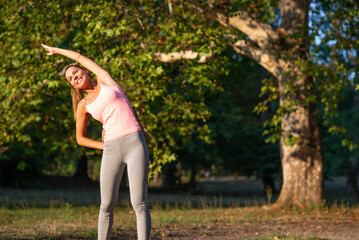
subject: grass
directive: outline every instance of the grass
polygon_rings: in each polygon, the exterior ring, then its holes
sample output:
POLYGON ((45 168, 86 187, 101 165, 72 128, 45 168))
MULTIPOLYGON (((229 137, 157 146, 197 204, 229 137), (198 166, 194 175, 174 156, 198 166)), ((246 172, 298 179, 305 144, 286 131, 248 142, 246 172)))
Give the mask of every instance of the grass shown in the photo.
MULTIPOLYGON (((247 223, 269 223, 284 224, 288 222, 324 221, 329 224, 334 224, 339 221, 345 221, 349 219, 359 219, 359 207, 350 207, 346 204, 334 204, 330 207, 320 208, 272 209, 267 209, 265 205, 250 206, 244 207, 233 206, 224 208, 219 206, 209 206, 210 199, 201 198, 202 206, 197 208, 183 205, 171 206, 158 203, 151 204, 152 228, 159 229, 169 226, 179 226, 187 228, 193 226, 209 226, 215 224, 232 225, 234 226, 247 223)), ((8 206, 4 205, 0 208, 0 236, 4 238, 16 238, 35 239, 44 237, 57 238, 67 236, 72 239, 83 238, 95 238, 97 230, 97 220, 99 208, 97 205, 77 206, 67 202, 61 202, 56 206, 40 207, 29 206, 35 203, 14 204, 7 201, 8 206)), ((136 224, 135 213, 128 204, 120 204, 115 210, 115 216, 114 229, 136 229, 136 224)), ((279 235, 275 235, 269 238, 259 238, 263 239, 317 239, 315 238, 298 238, 279 235)), ((160 235, 164 232, 160 230, 156 233, 160 235)))
MULTIPOLYGON (((220 207, 233 207, 244 206, 263 205, 269 202, 267 196, 263 195, 263 187, 260 180, 254 178, 232 179, 216 179, 215 181, 207 180, 200 181, 198 185, 202 192, 202 196, 171 193, 172 194, 152 194, 150 190, 149 201, 152 205, 160 204, 164 206, 178 206, 195 207, 195 208, 207 206, 220 207)), ((34 207, 59 207, 67 202, 75 206, 92 205, 98 205, 100 202, 100 196, 99 189, 91 190, 22 190, 0 189, 0 206, 13 207, 19 206, 34 207)), ((341 201, 352 205, 354 202, 354 195, 346 192, 346 177, 339 177, 325 183, 328 202, 331 204, 341 201)), ((129 194, 124 192, 120 192, 119 197, 120 205, 128 205, 129 199, 129 194)), ((275 201, 277 196, 273 195, 271 199, 272 204, 275 201)))
MULTIPOLYGON (((226 182, 218 182, 213 185, 209 182, 204 182, 201 186, 209 186, 203 190, 207 195, 197 196, 181 194, 150 194, 149 199, 152 222, 152 239, 168 239, 174 234, 181 235, 181 231, 189 231, 188 236, 201 236, 206 239, 210 239, 207 235, 210 229, 220 226, 224 232, 234 228, 241 232, 240 226, 254 226, 252 230, 253 234, 247 239, 268 240, 324 240, 316 237, 310 237, 302 238, 286 234, 281 236, 271 228, 275 226, 282 226, 286 228, 289 223, 305 227, 318 224, 336 226, 337 224, 359 222, 359 206, 354 206, 351 202, 351 197, 346 196, 344 191, 337 190, 342 188, 329 189, 330 207, 312 207, 288 209, 272 209, 268 207, 267 197, 260 194, 252 194, 253 185, 248 184, 245 194, 229 196, 225 195, 214 195, 206 189, 224 189, 231 185, 231 191, 243 191, 243 187, 236 189, 236 183, 226 182), (265 233, 257 232, 256 227, 267 224, 269 230, 265 233), (341 193, 340 198, 345 200, 336 202, 339 193, 341 193)), ((0 189, 0 239, 95 239, 97 232, 97 222, 100 199, 99 191, 41 190, 24 190, 0 189)), ((112 235, 115 239, 136 239, 136 221, 135 214, 130 205, 128 193, 120 192, 118 206, 115 210, 115 217, 112 235)), ((272 202, 276 200, 274 196, 272 202)))
MULTIPOLYGON (((22 208, 39 207, 60 207, 67 203, 69 203, 74 206, 78 206, 99 205, 100 201, 100 196, 99 191, 77 190, 79 191, 69 190, 30 190, 0 189, 0 206, 4 206, 8 208, 14 208, 18 207, 22 208)), ((180 194, 157 194, 149 194, 148 200, 151 205, 165 207, 185 207, 189 208, 218 207, 233 207, 259 205, 267 204, 267 199, 265 195, 247 196, 234 196, 206 195, 202 196, 198 195, 180 194)), ((119 205, 124 206, 129 206, 129 201, 130 197, 128 192, 119 192, 119 205)))

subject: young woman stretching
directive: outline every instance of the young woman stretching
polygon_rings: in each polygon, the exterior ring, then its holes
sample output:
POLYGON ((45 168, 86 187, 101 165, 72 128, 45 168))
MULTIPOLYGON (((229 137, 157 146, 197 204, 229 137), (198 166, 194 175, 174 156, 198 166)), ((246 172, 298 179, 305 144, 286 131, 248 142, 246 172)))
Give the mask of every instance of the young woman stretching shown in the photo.
POLYGON ((148 239, 150 234, 151 222, 147 198, 149 157, 146 143, 139 124, 137 121, 131 106, 119 85, 114 81, 109 73, 87 57, 73 51, 42 45, 48 51, 48 55, 60 54, 80 63, 84 68, 77 65, 70 65, 64 69, 64 73, 65 77, 71 86, 71 93, 73 101, 73 106, 76 122, 76 138, 79 145, 103 150, 100 174, 100 181, 101 203, 98 224, 98 239, 109 239, 109 235, 113 222, 113 212, 117 202, 118 192, 120 183, 124 168, 127 164, 131 203, 135 211, 137 219, 137 232, 139 240, 148 239), (103 142, 95 141, 86 137, 86 125, 87 119, 90 115, 94 118, 102 123, 104 131, 103 142), (97 83, 88 75, 88 70, 96 75, 97 83), (83 99, 83 92, 88 93, 83 99))

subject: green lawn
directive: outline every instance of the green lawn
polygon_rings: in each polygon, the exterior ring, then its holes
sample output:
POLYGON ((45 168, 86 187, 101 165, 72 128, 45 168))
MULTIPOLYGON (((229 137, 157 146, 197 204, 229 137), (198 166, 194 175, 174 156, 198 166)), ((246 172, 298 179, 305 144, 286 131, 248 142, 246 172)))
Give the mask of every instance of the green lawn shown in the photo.
MULTIPOLYGON (((351 219, 356 222, 359 218, 359 207, 351 207, 347 204, 334 204, 330 207, 317 208, 271 209, 264 202, 251 206, 239 207, 232 198, 234 206, 221 207, 221 199, 214 197, 196 197, 201 204, 196 207, 192 207, 192 203, 184 195, 182 204, 165 205, 160 202, 165 200, 163 194, 157 196, 159 201, 150 203, 153 230, 151 234, 158 239, 165 239, 171 235, 171 225, 179 229, 193 229, 194 226, 200 229, 196 234, 204 234, 209 226, 241 226, 245 224, 278 225, 284 225, 290 222, 307 223, 315 221, 328 224, 336 224, 336 221, 347 221, 351 219)), ((97 221, 99 206, 95 204, 83 205, 69 203, 64 199, 69 199, 76 203, 89 202, 92 197, 96 198, 96 193, 82 192, 69 192, 57 201, 53 200, 61 193, 48 191, 43 192, 31 191, 25 191, 21 193, 17 192, 18 199, 2 195, 0 211, 0 236, 5 239, 41 239, 45 238, 52 239, 94 239, 97 231, 97 221), (28 200, 19 198, 24 197, 24 193, 28 195, 28 200), (43 200, 35 201, 40 196, 43 200)), ((121 234, 125 234, 130 239, 135 237, 136 221, 134 212, 126 199, 122 199, 119 205, 115 210, 115 218, 113 236, 117 239, 122 239, 121 234), (127 229, 131 232, 124 233, 127 229)), ((283 235, 275 235, 273 231, 269 237, 256 239, 320 239, 315 237, 307 238, 299 238, 283 235)), ((15 195, 16 190, 11 190, 10 194, 15 195)))
MULTIPOLYGON (((150 193, 149 198, 152 222, 152 239, 225 239, 229 236, 235 236, 227 239, 265 239, 276 240, 280 239, 295 240, 303 239, 307 240, 326 239, 345 239, 346 233, 359 234, 359 227, 355 233, 355 227, 359 226, 359 206, 354 206, 352 196, 345 193, 344 179, 340 179, 335 182, 328 183, 328 192, 329 206, 299 208, 292 209, 286 208, 276 209, 270 208, 270 203, 275 202, 275 196, 270 200, 259 192, 261 186, 254 180, 246 180, 239 188, 236 182, 226 181, 213 183, 209 182, 201 182, 205 195, 150 193), (230 190, 238 193, 232 196, 225 193, 213 195, 218 190, 230 190), (340 236, 339 230, 343 232, 340 236)), ((99 190, 26 190, 0 189, 0 239, 95 239, 97 232, 97 222, 100 200, 99 190)), ((114 224, 112 234, 113 239, 136 239, 136 223, 135 214, 130 205, 129 194, 125 192, 120 192, 118 206, 115 210, 114 224)))

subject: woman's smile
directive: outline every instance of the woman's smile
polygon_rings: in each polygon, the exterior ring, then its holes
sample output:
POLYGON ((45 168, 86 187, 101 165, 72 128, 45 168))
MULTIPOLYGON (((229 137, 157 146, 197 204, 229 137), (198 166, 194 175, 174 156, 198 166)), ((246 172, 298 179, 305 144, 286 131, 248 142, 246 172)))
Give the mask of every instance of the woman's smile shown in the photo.
POLYGON ((82 82, 83 78, 82 76, 78 78, 76 83, 77 85, 82 82))

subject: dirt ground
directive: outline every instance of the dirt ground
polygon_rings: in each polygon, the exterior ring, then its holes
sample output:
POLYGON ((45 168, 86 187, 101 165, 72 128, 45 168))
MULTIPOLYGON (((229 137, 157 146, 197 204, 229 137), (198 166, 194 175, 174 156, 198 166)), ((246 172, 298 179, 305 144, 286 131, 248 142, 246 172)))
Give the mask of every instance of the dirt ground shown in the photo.
MULTIPOLYGON (((297 220, 293 219, 286 221, 256 222, 239 224, 214 223, 201 225, 185 226, 177 224, 172 224, 162 227, 152 226, 151 235, 151 239, 155 240, 164 239, 173 239, 177 240, 182 239, 214 239, 218 240, 247 239, 260 239, 262 240, 267 238, 272 240, 281 239, 293 239, 289 237, 311 237, 311 239, 326 240, 359 240, 359 217, 347 218, 324 220, 308 219, 310 220, 297 220), (273 237, 276 235, 283 235, 288 238, 273 237)), ((219 189, 229 189, 233 192, 242 196, 258 194, 263 190, 260 181, 253 179, 235 180, 231 179, 217 180, 215 181, 205 181, 200 183, 206 193, 211 194, 207 189, 212 189, 214 194, 219 189)), ((326 189, 329 196, 333 196, 333 200, 348 198, 345 186, 345 178, 339 178, 334 181, 326 182, 326 189)), ((133 239, 137 239, 136 233, 136 229, 129 229, 113 228, 111 234, 113 240, 133 239)), ((74 240, 79 238, 71 237, 71 232, 70 235, 65 237, 55 237, 50 239, 70 239, 74 240)), ((165 202, 174 200, 167 196, 165 202)), ((178 201, 178 195, 172 195, 174 199, 178 201)), ((150 201, 152 196, 157 194, 150 194, 150 201)), ((80 239, 89 239, 85 237, 80 239)), ((98 185, 93 188, 98 188, 98 185)))
MULTIPOLYGON (((241 225, 233 225, 218 223, 208 225, 187 227, 176 225, 167 226, 162 228, 152 228, 151 239, 214 239, 218 240, 247 239, 270 238, 272 240, 274 235, 284 235, 288 237, 314 237, 323 240, 359 240, 359 219, 337 220, 333 219, 329 222, 316 220, 306 220, 281 222, 259 223, 245 223, 241 225)), ((237 181, 233 182, 235 186, 239 186, 238 189, 229 188, 225 185, 231 184, 231 180, 217 181, 211 183, 211 188, 214 189, 213 185, 217 183, 219 187, 215 189, 231 189, 232 192, 237 191, 242 194, 250 194, 261 192, 262 185, 256 180, 240 180, 241 185, 237 184, 237 181), (246 184, 249 188, 245 188, 246 184)), ((328 194, 338 197, 348 196, 345 189, 346 178, 342 177, 325 183, 328 194)), ((114 235, 115 239, 136 239, 136 230, 126 230, 114 229, 114 235)))
MULTIPOLYGON (((176 240, 184 239, 189 240, 198 240, 202 239, 215 240, 221 240, 248 239, 253 240, 257 239, 284 240, 293 240, 299 237, 304 238, 309 238, 315 240, 359 240, 359 220, 337 223, 330 223, 314 221, 279 223, 245 223, 241 225, 233 225, 218 223, 210 224, 199 226, 190 226, 186 227, 174 224, 159 228, 154 226, 151 231, 151 240, 167 240, 171 239, 176 240)), ((114 228, 111 232, 111 240, 128 240, 137 239, 136 229, 124 229, 114 228)), ((93 239, 86 237, 73 237, 71 235, 46 238, 10 238, 13 239, 19 239, 23 240, 28 239, 78 240, 93 239)), ((0 237, 0 239, 11 239, 9 238, 4 238, 0 237)))
MULTIPOLYGON (((270 237, 274 235, 284 235, 288 237, 315 237, 321 240, 359 240, 359 221, 353 222, 346 222, 338 224, 312 221, 307 221, 305 222, 293 222, 282 224, 270 223, 266 224, 252 223, 247 223, 238 226, 219 224, 218 223, 205 226, 200 226, 186 227, 175 225, 168 226, 164 228, 153 228, 152 230, 151 239, 214 239, 218 240, 251 239, 270 237)), ((127 230, 113 229, 113 239, 136 239, 136 230, 127 230)))

